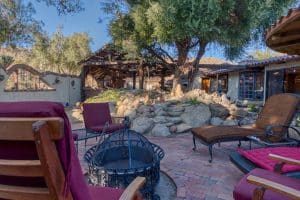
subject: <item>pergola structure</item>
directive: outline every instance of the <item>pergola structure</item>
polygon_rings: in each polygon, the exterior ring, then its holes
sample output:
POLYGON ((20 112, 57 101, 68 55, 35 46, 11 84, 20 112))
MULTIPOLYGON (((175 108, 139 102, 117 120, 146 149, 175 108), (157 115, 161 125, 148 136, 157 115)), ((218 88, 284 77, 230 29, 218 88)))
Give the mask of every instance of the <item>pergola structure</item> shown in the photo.
POLYGON ((165 77, 171 75, 174 69, 174 65, 160 62, 146 62, 139 60, 126 59, 126 54, 113 49, 108 44, 85 59, 79 62, 82 67, 82 89, 83 99, 89 96, 95 95, 100 91, 105 88, 124 88, 124 83, 126 78, 132 78, 133 85, 132 86, 135 90, 137 83, 137 77, 139 80, 139 88, 143 89, 144 81, 144 77, 153 77, 157 76, 161 77, 161 87, 164 88, 164 81, 165 77))
POLYGON ((279 52, 286 53, 292 55, 296 55, 294 54, 300 55, 300 7, 295 9, 291 9, 288 14, 288 15, 285 16, 280 18, 280 20, 269 28, 266 33, 266 44, 272 49, 279 52))

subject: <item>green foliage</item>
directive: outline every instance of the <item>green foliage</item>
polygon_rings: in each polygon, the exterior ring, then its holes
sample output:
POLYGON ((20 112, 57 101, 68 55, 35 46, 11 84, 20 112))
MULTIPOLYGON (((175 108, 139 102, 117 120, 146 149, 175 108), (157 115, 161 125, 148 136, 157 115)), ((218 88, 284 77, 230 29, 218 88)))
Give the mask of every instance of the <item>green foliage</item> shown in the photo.
POLYGON ((270 58, 283 55, 284 54, 273 51, 269 49, 263 50, 264 51, 257 49, 255 51, 251 53, 251 55, 254 59, 261 60, 270 58))
POLYGON ((72 74, 78 75, 81 70, 77 63, 86 57, 90 54, 90 49, 89 45, 91 40, 86 33, 75 33, 72 35, 67 37, 63 36, 61 28, 59 28, 53 35, 50 39, 47 35, 38 35, 36 38, 36 42, 33 44, 29 62, 33 66, 35 66, 43 70, 54 71, 52 72, 72 74))
POLYGON ((77 12, 83 10, 82 4, 82 0, 25 0, 27 1, 19 0, 0 0, 0 46, 20 46, 34 42, 34 35, 38 34, 42 32, 42 27, 41 29, 42 22, 38 21, 33 18, 33 14, 35 14, 35 10, 32 4, 33 1, 43 2, 49 6, 53 6, 57 8, 59 14, 65 14, 77 12))
POLYGON ((31 3, 24 4, 23 1, 11 0, 1 0, 0 3, 0 47, 4 45, 9 46, 14 46, 25 43, 29 43, 33 41, 33 34, 41 31, 40 22, 34 20, 32 16, 35 11, 31 3))
MULTIPOLYGON (((272 0, 264 1, 242 0, 159 0, 149 1, 121 0, 107 1, 101 0, 105 2, 105 10, 114 16, 110 24, 110 32, 114 41, 121 45, 123 40, 130 40, 132 44, 136 44, 136 50, 141 54, 147 52, 158 57, 169 58, 168 52, 168 48, 176 48, 177 55, 173 54, 173 58, 183 59, 186 62, 188 53, 195 48, 200 49, 201 45, 205 47, 208 43, 214 43, 224 47, 226 56, 231 59, 240 55, 250 42, 255 39, 261 39, 265 29, 278 19, 289 7, 293 6, 296 0, 272 0)), ((122 47, 126 50, 126 45, 122 47)))
POLYGON ((111 89, 100 93, 99 95, 89 98, 84 102, 89 103, 106 102, 116 102, 121 99, 120 98, 124 92, 125 91, 115 89, 111 89))
POLYGON ((202 103, 203 102, 198 101, 197 98, 192 98, 188 100, 187 99, 187 103, 191 104, 192 105, 198 105, 202 103))
POLYGON ((256 112, 257 110, 256 106, 254 104, 250 104, 247 106, 247 110, 251 112, 256 112))
POLYGON ((14 61, 14 58, 10 56, 2 55, 0 55, 0 65, 1 65, 5 68, 6 68, 11 65, 14 61))

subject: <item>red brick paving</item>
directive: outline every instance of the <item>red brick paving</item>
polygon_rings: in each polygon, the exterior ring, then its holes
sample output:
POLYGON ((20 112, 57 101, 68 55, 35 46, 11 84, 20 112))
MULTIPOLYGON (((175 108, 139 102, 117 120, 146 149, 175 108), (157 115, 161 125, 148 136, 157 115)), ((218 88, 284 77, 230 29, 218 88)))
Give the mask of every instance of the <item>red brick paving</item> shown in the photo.
MULTIPOLYGON (((174 181, 177 187, 177 200, 185 199, 190 200, 213 200, 232 199, 232 193, 234 186, 243 175, 229 160, 228 154, 237 148, 237 143, 221 143, 221 147, 215 144, 213 151, 213 163, 208 163, 208 148, 197 141, 197 151, 192 151, 192 138, 191 134, 183 134, 181 135, 177 135, 170 137, 147 137, 150 141, 162 147, 165 152, 165 156, 161 162, 161 170, 165 171, 174 181)), ((83 160, 83 155, 86 150, 84 148, 84 142, 80 142, 78 154, 85 173, 86 169, 86 165, 83 160)), ((89 139, 87 149, 96 143, 96 139, 89 139)), ((247 143, 242 145, 247 147, 247 143)))

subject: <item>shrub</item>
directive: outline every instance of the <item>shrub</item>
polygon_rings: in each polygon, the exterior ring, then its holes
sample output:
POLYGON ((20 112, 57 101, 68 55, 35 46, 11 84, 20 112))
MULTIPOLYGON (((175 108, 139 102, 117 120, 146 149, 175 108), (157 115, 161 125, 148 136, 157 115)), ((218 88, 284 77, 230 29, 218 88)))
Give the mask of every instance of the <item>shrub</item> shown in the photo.
POLYGON ((116 101, 120 100, 121 95, 125 92, 124 91, 115 89, 110 89, 100 93, 96 96, 89 98, 84 102, 89 103, 107 102, 118 102, 116 101))

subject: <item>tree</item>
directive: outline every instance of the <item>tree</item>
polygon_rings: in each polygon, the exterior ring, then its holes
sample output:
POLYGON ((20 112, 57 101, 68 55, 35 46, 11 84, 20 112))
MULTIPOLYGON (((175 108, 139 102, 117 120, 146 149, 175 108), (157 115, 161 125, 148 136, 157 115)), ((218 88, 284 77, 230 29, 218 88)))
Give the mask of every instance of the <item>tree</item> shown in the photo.
POLYGON ((42 23, 34 19, 32 16, 35 12, 35 10, 32 4, 33 1, 44 2, 49 6, 53 6, 57 8, 59 14, 65 14, 77 12, 81 11, 83 9, 81 0, 27 0, 27 3, 25 5, 24 0, 1 0, 0 3, 0 47, 7 46, 15 46, 19 45, 30 44, 33 42, 34 36, 42 31, 42 23))
MULTIPOLYGON (((269 25, 277 20, 280 15, 296 2, 295 0, 275 0, 263 1, 241 0, 158 0, 148 1, 126 0, 115 0, 111 1, 102 1, 104 10, 108 13, 112 14, 112 18, 109 29, 115 43, 122 45, 122 40, 126 40, 133 41, 141 55, 145 52, 149 53, 166 63, 170 61, 176 63, 175 77, 173 83, 173 91, 178 82, 180 74, 180 66, 184 65, 188 60, 189 52, 196 51, 192 65, 192 69, 189 75, 189 86, 193 84, 194 75, 198 70, 198 64, 205 52, 208 45, 214 43, 225 49, 225 55, 230 59, 238 57, 252 40, 257 40, 263 38, 262 34, 269 25)), ((125 45, 122 49, 126 49, 125 45)))
POLYGON ((88 56, 91 53, 89 45, 91 40, 86 33, 74 33, 73 35, 66 37, 62 34, 62 30, 60 27, 53 35, 50 39, 47 35, 38 35, 35 42, 32 47, 31 53, 27 61, 33 66, 35 66, 45 71, 46 70, 61 73, 73 74, 78 75, 81 71, 77 63, 88 56))

